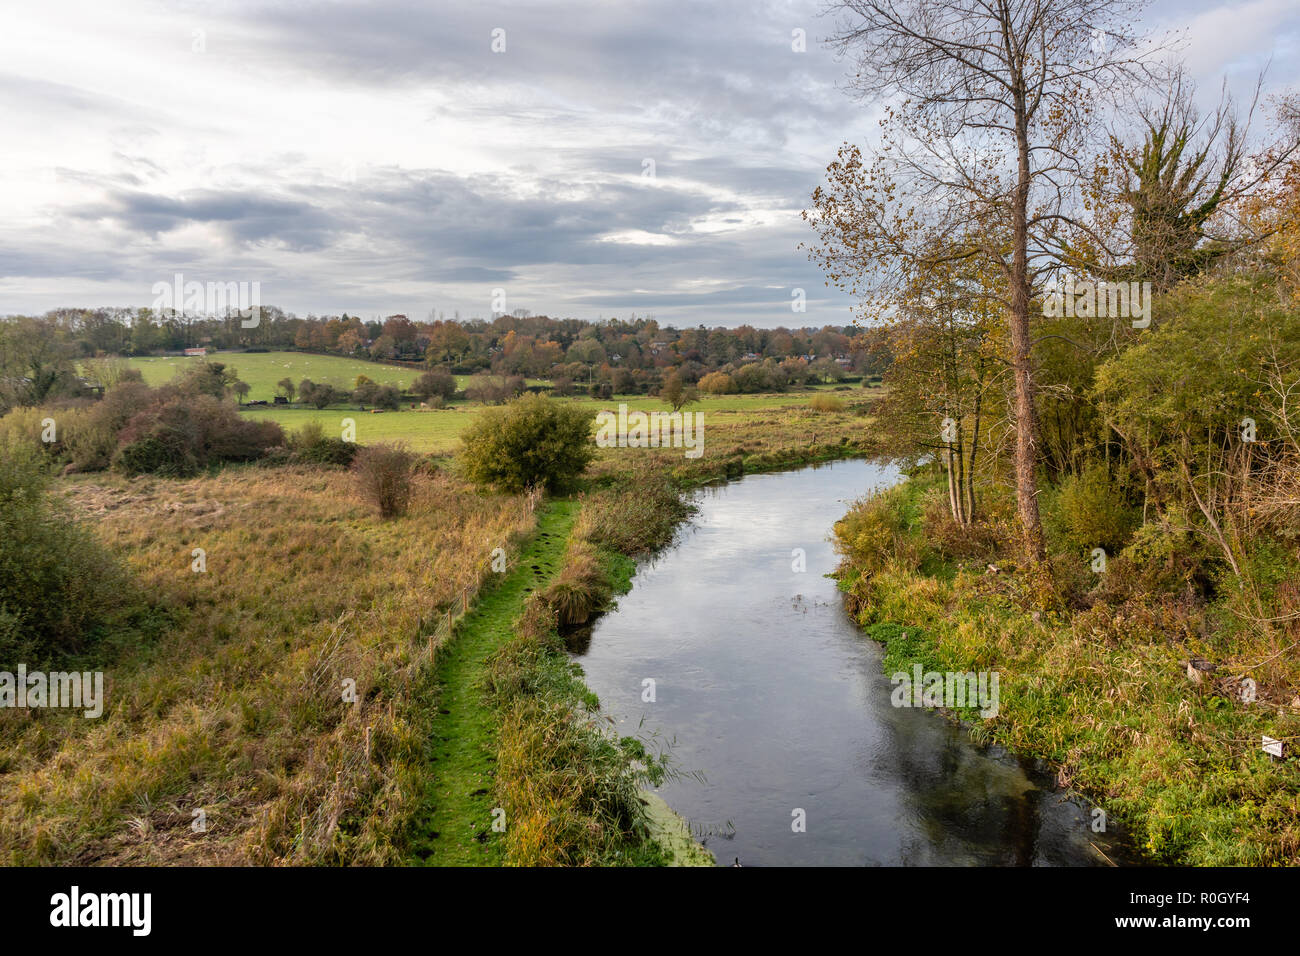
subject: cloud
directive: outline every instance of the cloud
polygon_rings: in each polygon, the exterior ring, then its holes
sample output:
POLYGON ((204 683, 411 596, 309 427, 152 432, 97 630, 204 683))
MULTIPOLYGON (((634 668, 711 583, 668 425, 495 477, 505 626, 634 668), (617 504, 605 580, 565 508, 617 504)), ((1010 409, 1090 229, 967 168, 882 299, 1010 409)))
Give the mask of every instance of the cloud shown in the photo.
MULTIPOLYGON (((488 314, 494 289, 505 288, 513 304, 556 315, 654 313, 678 324, 840 324, 850 320, 849 299, 830 290, 799 246, 812 237, 799 215, 840 142, 872 136, 874 111, 842 93, 847 67, 817 42, 832 26, 819 16, 822 0, 646 0, 431 4, 418 0, 201 5, 183 2, 51 0, 15 10, 0 41, 0 106, 7 112, 9 160, 0 171, 0 312, 75 304, 148 305, 152 283, 179 269, 206 279, 262 281, 264 300, 300 312, 488 314), (795 317, 788 308, 793 287, 807 290, 809 312, 795 317), (806 53, 790 47, 794 29, 806 31, 806 53), (491 49, 495 29, 504 30, 505 51, 491 49)), ((1272 49, 1275 82, 1295 80, 1294 24, 1281 0, 1252 0, 1249 17, 1206 2, 1187 15, 1171 2, 1156 5, 1154 19, 1189 27, 1191 54, 1205 72, 1232 68, 1272 49)))

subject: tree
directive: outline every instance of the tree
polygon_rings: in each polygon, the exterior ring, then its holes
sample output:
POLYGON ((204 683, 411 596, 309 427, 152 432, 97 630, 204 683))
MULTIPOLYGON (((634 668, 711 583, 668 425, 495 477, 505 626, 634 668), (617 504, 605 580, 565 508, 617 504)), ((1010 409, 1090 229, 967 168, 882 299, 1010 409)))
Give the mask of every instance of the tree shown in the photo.
POLYGON ((666 376, 660 389, 660 397, 666 401, 675 412, 681 410, 685 405, 699 401, 698 393, 695 387, 685 384, 680 374, 673 372, 666 376))
POLYGON ((717 395, 732 393, 736 391, 736 386, 730 375, 720 371, 707 374, 700 379, 698 386, 704 392, 717 395))
POLYGON ((437 396, 445 400, 450 400, 456 392, 456 378, 444 369, 434 369, 423 373, 416 379, 411 388, 412 393, 422 400, 426 401, 432 397, 437 396))
POLYGON ((20 318, 0 324, 0 412, 12 405, 37 405, 63 392, 73 392, 75 383, 69 346, 52 319, 20 318))
POLYGON ((1166 92, 1155 101, 1138 105, 1140 142, 1131 145, 1121 134, 1112 133, 1109 161, 1100 166, 1095 199, 1099 222, 1097 228, 1109 245, 1080 251, 1080 258, 1092 272, 1111 281, 1150 281, 1157 293, 1169 289, 1178 281, 1206 271, 1213 263, 1270 235, 1268 227, 1239 214, 1242 203, 1284 171, 1296 152, 1300 131, 1293 128, 1273 143, 1250 155, 1246 149, 1254 103, 1243 119, 1226 93, 1214 111, 1204 117, 1194 102, 1195 88, 1178 70, 1166 92))
POLYGON ((277 392, 285 397, 289 404, 293 402, 296 391, 295 385, 289 377, 285 377, 277 382, 277 392))
POLYGON ((595 445, 591 432, 592 415, 577 404, 556 401, 531 393, 503 407, 486 409, 462 434, 462 461, 471 480, 484 485, 494 485, 506 491, 518 492, 530 487, 543 485, 552 490, 563 489, 584 471, 595 455, 595 445))
POLYGON ((885 373, 886 395, 872 408, 878 426, 896 448, 913 447, 919 456, 932 455, 945 465, 951 517, 960 525, 969 526, 977 515, 976 471, 985 462, 989 445, 995 448, 1005 429, 996 414, 1005 396, 1005 340, 1001 333, 1000 314, 983 283, 996 280, 996 275, 973 267, 973 261, 954 260, 944 269, 918 275, 913 285, 902 292, 899 311, 882 329, 894 360, 885 373))
POLYGON ((828 170, 831 186, 814 191, 815 217, 805 212, 821 233, 822 245, 814 253, 836 285, 882 298, 941 263, 934 256, 997 262, 1005 277, 1002 293, 1015 386, 1015 482, 1024 549, 1029 560, 1042 561, 1046 555, 1037 494, 1038 435, 1030 315, 1038 282, 1060 267, 1061 232, 1082 226, 1071 216, 1086 181, 1087 131, 1096 93, 1122 91, 1149 71, 1119 13, 1136 4, 1104 0, 843 0, 835 5, 845 14, 833 43, 855 61, 854 89, 862 96, 899 102, 887 110, 882 144, 872 163, 864 164, 859 149, 846 146, 828 170), (870 278, 891 272, 895 281, 870 289, 870 278), (940 241, 945 236, 965 236, 967 245, 959 249, 940 241))
POLYGON ((242 405, 243 401, 251 390, 251 386, 247 383, 237 379, 230 387, 232 392, 236 395, 238 403, 242 405))
POLYGON ((338 401, 342 400, 343 394, 338 392, 333 386, 326 384, 318 384, 309 379, 303 379, 298 386, 298 394, 302 401, 313 406, 318 409, 322 409, 338 401))

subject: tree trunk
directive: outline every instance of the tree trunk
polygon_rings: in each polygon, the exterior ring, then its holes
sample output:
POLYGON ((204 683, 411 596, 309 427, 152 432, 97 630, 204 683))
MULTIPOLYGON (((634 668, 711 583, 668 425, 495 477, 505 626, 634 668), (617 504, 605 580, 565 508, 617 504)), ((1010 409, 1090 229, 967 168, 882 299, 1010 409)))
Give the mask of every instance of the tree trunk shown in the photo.
POLYGON ((1018 176, 1013 201, 1013 251, 1010 288, 1011 298, 1010 333, 1016 390, 1015 403, 1016 433, 1015 471, 1018 513, 1022 527, 1025 558, 1032 563, 1045 561, 1046 554, 1037 495, 1038 491, 1036 471, 1038 442, 1037 419, 1031 361, 1031 343, 1029 323, 1030 287, 1028 272, 1028 196, 1030 177, 1027 121, 1023 89, 1015 92, 1016 104, 1016 131, 1018 158, 1018 176))

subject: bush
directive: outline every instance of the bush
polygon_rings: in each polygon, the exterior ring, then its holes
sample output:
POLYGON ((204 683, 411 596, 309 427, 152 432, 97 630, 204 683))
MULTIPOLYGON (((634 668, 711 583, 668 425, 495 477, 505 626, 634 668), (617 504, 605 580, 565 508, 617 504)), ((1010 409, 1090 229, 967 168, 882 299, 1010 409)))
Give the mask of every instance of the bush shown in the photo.
POLYGON ((348 466, 354 460, 358 447, 355 443, 338 438, 327 437, 320 422, 311 421, 304 424, 289 440, 295 459, 302 462, 313 464, 348 466))
POLYGON ((893 558, 901 555, 907 550, 903 545, 907 528, 904 509, 905 485, 899 485, 875 493, 854 503, 848 513, 834 525, 837 550, 853 564, 873 573, 881 570, 893 558))
POLYGON ((1078 475, 1067 476, 1060 484, 1053 499, 1048 502, 1046 528, 1066 549, 1088 552, 1100 546, 1113 555, 1126 544, 1138 520, 1137 511, 1127 502, 1120 486, 1111 479, 1104 464, 1094 464, 1078 475))
POLYGON ((471 480, 484 485, 494 485, 506 491, 519 492, 530 486, 543 485, 553 490, 565 487, 584 471, 596 453, 591 431, 591 414, 580 407, 530 394, 502 408, 488 410, 463 433, 462 461, 471 480))
POLYGON ((456 392, 456 382, 454 376, 442 369, 435 369, 423 373, 416 380, 411 388, 412 393, 423 401, 428 401, 433 398, 439 398, 445 401, 450 400, 456 392))
POLYGON ((762 364, 754 363, 743 365, 732 374, 732 379, 738 391, 745 393, 784 391, 787 387, 787 376, 780 366, 772 362, 762 364))
POLYGON ((284 445, 284 435, 279 425, 269 421, 250 421, 243 418, 232 405, 207 395, 188 397, 174 395, 162 403, 135 414, 118 435, 120 445, 113 459, 113 466, 128 475, 149 473, 167 477, 188 477, 211 464, 229 461, 250 461, 261 458, 269 449, 284 445))
POLYGON ((385 385, 378 388, 370 401, 377 407, 395 411, 400 407, 401 395, 400 391, 393 386, 385 385))
POLYGON ((735 383, 730 375, 720 371, 707 374, 698 381, 698 389, 706 393, 716 395, 729 394, 737 391, 735 383))
POLYGON ((362 447, 356 455, 352 467, 357 476, 361 494, 376 507, 383 518, 400 517, 406 513, 413 492, 413 479, 412 468, 415 456, 400 444, 381 444, 362 447))
POLYGON ((36 667, 89 651, 109 634, 116 618, 129 609, 127 602, 133 589, 126 572, 93 536, 56 508, 45 494, 47 475, 38 452, 30 446, 17 446, 0 456, 0 659, 11 668, 20 661, 36 667))
POLYGON ((488 374, 474 374, 465 390, 466 399, 487 404, 501 404, 521 394, 525 389, 525 380, 520 376, 512 376, 501 378, 488 374))

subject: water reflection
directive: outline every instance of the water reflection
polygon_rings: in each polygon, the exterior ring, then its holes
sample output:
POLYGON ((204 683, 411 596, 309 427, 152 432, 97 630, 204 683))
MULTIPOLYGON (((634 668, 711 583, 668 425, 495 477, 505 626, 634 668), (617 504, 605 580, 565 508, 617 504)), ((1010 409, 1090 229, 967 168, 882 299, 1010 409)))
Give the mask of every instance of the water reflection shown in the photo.
POLYGON ((724 864, 738 856, 744 864, 1105 865, 1093 843, 1118 863, 1131 859, 1117 833, 1093 834, 1087 809, 1051 789, 1044 774, 1000 751, 974 747, 959 728, 925 710, 891 707, 889 679, 880 672, 880 649, 856 630, 828 573, 836 565, 829 530, 854 498, 899 478, 891 466, 851 460, 796 472, 751 477, 700 493, 700 512, 674 548, 641 568, 619 608, 569 640, 605 710, 626 734, 652 730, 675 741, 672 755, 678 769, 704 773, 665 784, 660 793, 687 819, 724 864), (806 832, 791 831, 798 810, 806 815, 806 832), (655 701, 642 700, 652 679, 655 701), (800 549, 807 569, 798 571, 800 549))

